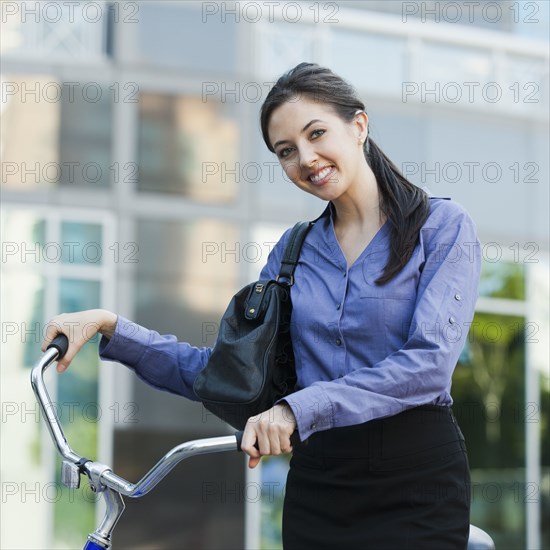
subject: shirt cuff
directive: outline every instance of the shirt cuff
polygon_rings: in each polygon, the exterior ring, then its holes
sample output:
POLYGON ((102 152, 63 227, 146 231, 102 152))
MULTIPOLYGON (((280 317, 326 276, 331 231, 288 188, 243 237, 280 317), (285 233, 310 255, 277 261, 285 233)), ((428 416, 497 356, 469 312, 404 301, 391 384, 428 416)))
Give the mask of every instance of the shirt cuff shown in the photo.
POLYGON ((151 335, 149 330, 119 315, 117 321, 113 336, 109 339, 102 335, 99 345, 99 354, 101 359, 119 362, 129 367, 135 368, 143 356, 149 343, 151 335))
POLYGON ((316 432, 326 430, 334 427, 334 422, 333 405, 326 393, 318 386, 313 385, 286 396, 283 400, 289 405, 293 412, 297 423, 297 427, 301 442, 305 440, 311 435, 316 432))

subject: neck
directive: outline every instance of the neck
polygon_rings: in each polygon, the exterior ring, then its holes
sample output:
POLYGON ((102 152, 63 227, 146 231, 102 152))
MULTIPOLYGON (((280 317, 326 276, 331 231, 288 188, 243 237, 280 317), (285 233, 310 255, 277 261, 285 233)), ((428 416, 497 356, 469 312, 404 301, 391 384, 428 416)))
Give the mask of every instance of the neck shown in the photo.
POLYGON ((335 214, 334 219, 336 225, 341 229, 354 227, 359 228, 376 227, 381 227, 384 221, 382 213, 379 207, 379 202, 380 198, 376 178, 366 163, 366 170, 362 171, 361 175, 354 184, 350 186, 346 192, 332 202, 335 214))

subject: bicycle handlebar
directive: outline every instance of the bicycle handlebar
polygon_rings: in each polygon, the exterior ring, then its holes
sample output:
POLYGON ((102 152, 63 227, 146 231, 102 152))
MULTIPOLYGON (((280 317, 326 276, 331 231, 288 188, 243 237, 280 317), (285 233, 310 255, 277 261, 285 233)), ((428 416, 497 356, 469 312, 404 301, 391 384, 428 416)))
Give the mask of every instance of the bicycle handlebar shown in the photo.
POLYGON ((51 341, 47 348, 47 349, 54 348, 58 350, 58 355, 56 360, 59 360, 63 358, 67 351, 69 346, 69 342, 66 335, 60 333, 51 341))
MULTIPOLYGON (((66 353, 68 346, 68 338, 64 335, 58 335, 50 344, 47 350, 31 369, 31 385, 38 401, 51 436, 60 454, 68 461, 79 466, 80 470, 86 473, 91 480, 95 479, 101 486, 113 489, 120 494, 132 497, 140 497, 151 491, 180 461, 195 455, 227 451, 241 451, 242 432, 238 432, 234 435, 209 438, 191 441, 176 446, 167 453, 145 474, 141 480, 134 484, 115 474, 108 466, 89 460, 74 452, 69 445, 62 428, 55 408, 48 393, 44 380, 44 373, 51 364, 62 357, 66 353)), ((101 491, 101 487, 95 489, 101 491)))

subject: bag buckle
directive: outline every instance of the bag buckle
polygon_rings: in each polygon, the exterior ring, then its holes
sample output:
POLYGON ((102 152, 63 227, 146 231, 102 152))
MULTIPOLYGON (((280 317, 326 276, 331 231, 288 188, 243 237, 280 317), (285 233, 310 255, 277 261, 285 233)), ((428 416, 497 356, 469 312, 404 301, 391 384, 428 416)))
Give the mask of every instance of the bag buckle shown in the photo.
MULTIPOLYGON (((283 276, 283 278, 288 280, 289 281, 285 283, 291 286, 294 284, 294 276, 292 275, 288 276, 283 276)), ((277 275, 276 280, 276 282, 281 282, 280 279, 281 279, 281 275, 277 275)))

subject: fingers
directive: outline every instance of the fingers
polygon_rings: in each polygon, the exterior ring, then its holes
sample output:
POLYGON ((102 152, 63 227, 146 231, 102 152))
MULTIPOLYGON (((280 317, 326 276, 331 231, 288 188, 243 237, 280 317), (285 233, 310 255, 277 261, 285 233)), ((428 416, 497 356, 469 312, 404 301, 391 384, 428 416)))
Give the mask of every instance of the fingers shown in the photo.
POLYGON ((69 366, 71 362, 76 354, 76 352, 74 351, 70 352, 69 349, 62 359, 57 362, 56 369, 57 372, 60 373, 64 372, 69 366))
POLYGON ((249 462, 249 468, 255 468, 261 459, 261 455, 259 450, 256 446, 257 442, 257 436, 249 421, 247 424, 243 433, 243 436, 241 444, 241 450, 247 454, 250 457, 249 462))
POLYGON ((42 343, 41 350, 44 352, 57 335, 64 334, 69 339, 69 346, 67 351, 63 358, 58 361, 56 368, 57 372, 60 373, 65 371, 74 357, 77 351, 73 345, 71 340, 74 340, 74 334, 72 334, 65 328, 63 326, 62 320, 63 316, 61 315, 51 319, 46 326, 44 339, 42 343))
POLYGON ((44 333, 45 333, 43 341, 41 347, 41 351, 45 352, 48 346, 55 337, 59 334, 64 333, 61 326, 57 321, 56 316, 51 320, 50 320, 46 326, 44 333))
POLYGON ((63 358, 57 362, 57 371, 60 373, 66 370, 76 355, 84 345, 88 341, 95 336, 102 327, 106 314, 109 314, 109 323, 111 323, 111 318, 115 315, 101 310, 88 310, 67 314, 61 314, 54 317, 50 320, 46 326, 44 339, 41 348, 44 352, 53 339, 59 334, 64 334, 68 337, 69 344, 67 352, 63 358))
POLYGON ((276 405, 275 407, 259 415, 250 418, 244 430, 241 447, 244 452, 249 455, 249 468, 255 468, 260 461, 262 456, 275 455, 292 452, 292 445, 290 441, 290 436, 294 430, 294 425, 289 426, 288 421, 282 418, 280 414, 280 406, 276 405))
POLYGON ((249 468, 252 469, 256 467, 260 462, 261 461, 261 457, 257 458, 254 458, 250 457, 249 462, 249 468))

